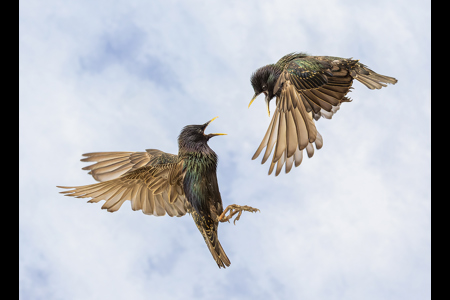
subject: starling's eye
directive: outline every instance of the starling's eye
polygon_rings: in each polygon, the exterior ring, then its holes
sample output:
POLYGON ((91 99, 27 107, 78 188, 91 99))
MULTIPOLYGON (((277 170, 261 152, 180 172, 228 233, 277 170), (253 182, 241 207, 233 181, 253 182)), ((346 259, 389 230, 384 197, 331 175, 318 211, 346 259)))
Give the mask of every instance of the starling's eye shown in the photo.
POLYGON ((262 86, 263 90, 266 89, 266 85, 264 85, 262 86))

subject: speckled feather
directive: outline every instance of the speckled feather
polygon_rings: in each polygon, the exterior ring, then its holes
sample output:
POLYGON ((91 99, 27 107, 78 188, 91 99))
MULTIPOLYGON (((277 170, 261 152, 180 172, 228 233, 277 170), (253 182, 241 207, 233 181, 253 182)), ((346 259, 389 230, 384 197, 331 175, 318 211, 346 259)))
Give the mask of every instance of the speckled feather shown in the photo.
POLYGON ((255 93, 253 99, 261 93, 266 95, 267 108, 269 108, 269 102, 276 96, 276 110, 265 136, 252 159, 256 159, 264 148, 266 148, 262 163, 266 161, 275 147, 275 149, 269 170, 269 174, 276 169, 275 176, 279 174, 284 164, 287 174, 291 169, 292 165, 299 166, 303 157, 302 152, 305 148, 309 158, 314 154, 313 142, 319 150, 323 144, 322 137, 316 128, 314 120, 318 120, 322 117, 329 119, 338 111, 342 103, 351 101, 346 95, 351 91, 354 78, 370 89, 378 89, 397 82, 395 78, 378 74, 357 60, 328 56, 310 56, 304 53, 291 53, 281 58, 277 63, 264 66, 256 70, 251 77, 251 83, 255 93))

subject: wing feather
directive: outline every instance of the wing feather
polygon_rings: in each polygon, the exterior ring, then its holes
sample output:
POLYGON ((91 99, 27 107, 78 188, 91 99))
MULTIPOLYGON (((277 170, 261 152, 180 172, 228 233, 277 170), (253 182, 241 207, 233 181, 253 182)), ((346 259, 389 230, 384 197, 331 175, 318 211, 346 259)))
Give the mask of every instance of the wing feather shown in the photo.
POLYGON ((293 116, 295 125, 296 125, 297 136, 298 146, 300 150, 302 150, 307 146, 308 142, 308 133, 305 122, 300 112, 301 107, 296 107, 298 108, 293 111, 293 116))
POLYGON ((169 185, 168 192, 168 200, 170 204, 174 204, 176 200, 178 195, 177 191, 175 187, 171 185, 170 187, 169 185))
POLYGON ((142 209, 141 200, 141 198, 137 196, 140 195, 142 187, 143 188, 145 188, 145 186, 141 184, 135 184, 131 195, 130 197, 132 210, 136 211, 142 209))
POLYGON ((322 148, 323 144, 323 139, 320 133, 317 130, 317 136, 315 141, 316 149, 318 150, 322 148))
POLYGON ((109 166, 97 169, 90 172, 94 178, 95 179, 101 182, 104 181, 110 180, 116 178, 125 173, 132 167, 132 165, 128 163, 120 165, 116 164, 113 166, 109 166))
POLYGON ((286 134, 287 152, 287 156, 288 158, 294 155, 295 152, 298 146, 296 126, 293 115, 293 111, 291 110, 292 111, 288 111, 285 113, 286 119, 286 134))
MULTIPOLYGON (((121 165, 124 163, 128 163, 129 161, 128 157, 124 156, 119 156, 121 157, 115 157, 110 159, 106 159, 98 162, 98 163, 88 166, 82 168, 82 170, 93 170, 98 169, 103 167, 112 166, 112 169, 117 168, 117 166, 114 166, 117 162, 120 166, 121 165)), ((83 158, 82 161, 84 161, 83 158)))
MULTIPOLYGON (((307 132, 308 132, 308 140, 310 143, 314 142, 316 135, 316 131, 315 125, 310 112, 307 112, 303 105, 304 101, 299 101, 300 103, 300 108, 299 110, 302 118, 305 124, 307 132)), ((299 94, 300 98, 303 99, 303 95, 299 94)))
POLYGON ((106 160, 115 159, 113 158, 127 157, 134 152, 92 152, 90 153, 86 153, 81 155, 87 157, 80 160, 84 162, 89 162, 93 161, 100 162, 106 160))
POLYGON ((286 174, 289 173, 292 168, 294 162, 295 156, 295 152, 294 155, 291 156, 286 159, 286 166, 285 170, 286 174))
POLYGON ((128 171, 116 178, 90 185, 74 187, 61 187, 69 190, 60 192, 68 196, 72 196, 80 198, 92 198, 87 202, 98 202, 101 200, 105 200, 102 208, 112 212, 119 210, 123 203, 127 200, 131 200, 131 206, 133 210, 142 210, 144 214, 160 216, 167 214, 170 216, 182 216, 186 214, 190 206, 186 198, 181 184, 184 177, 182 169, 182 164, 176 155, 168 154, 158 150, 151 149, 146 152, 114 152, 110 153, 102 152, 86 154, 89 161, 96 161, 97 164, 92 165, 90 169, 93 173, 100 168, 106 166, 112 168, 112 164, 117 164, 124 163, 132 165, 131 167, 122 165, 118 168, 128 168, 128 171), (137 165, 143 167, 133 169, 137 165), (125 161, 123 157, 127 158, 125 161))
POLYGON ((113 196, 109 197, 105 202, 101 208, 103 209, 107 209, 107 211, 112 212, 116 210, 120 208, 120 207, 123 202, 121 202, 122 198, 122 197, 126 196, 127 187, 119 187, 121 188, 117 189, 113 196), (118 205, 117 209, 114 210, 114 208, 117 204, 119 204, 118 205))
POLYGON ((164 154, 162 151, 154 149, 149 149, 144 152, 95 152, 83 154, 84 158, 80 161, 87 162, 97 162, 93 164, 82 168, 84 170, 89 170, 88 174, 92 175, 94 179, 101 182, 117 178, 130 171, 135 170, 141 167, 152 165, 152 160, 164 154))
POLYGON ((303 91, 303 93, 310 101, 314 103, 315 107, 317 107, 318 108, 313 110, 317 113, 320 112, 321 109, 323 109, 327 111, 331 111, 332 107, 332 105, 328 102, 323 99, 320 95, 321 94, 317 95, 314 91, 316 90, 312 89, 314 90, 307 91, 303 91))
POLYGON ((303 151, 299 149, 297 149, 294 155, 295 167, 297 167, 301 164, 303 157, 303 151))
POLYGON ((313 143, 309 143, 306 148, 307 154, 310 159, 314 154, 314 148, 312 144, 313 143))
MULTIPOLYGON (((80 198, 84 198, 88 196, 93 198, 87 202, 93 203, 97 203, 101 200, 105 200, 112 196, 118 188, 118 186, 113 184, 107 185, 105 183, 105 187, 93 193, 92 194, 88 193, 78 196, 80 198)), ((68 194, 68 196, 72 196, 70 195, 68 194)))
POLYGON ((161 199, 161 201, 163 205, 163 207, 169 216, 172 217, 176 215, 176 210, 172 204, 170 203, 167 191, 164 191, 166 192, 156 195, 159 196, 161 199))
POLYGON ((268 175, 272 175, 271 174, 273 171, 275 164, 275 162, 273 161, 271 161, 271 166, 270 164, 268 175))
POLYGON ((151 191, 149 189, 145 188, 146 189, 141 189, 141 199, 142 209, 143 213, 148 215, 152 215, 154 210, 153 208, 154 206, 152 202, 153 202, 153 194, 149 192, 151 191))
POLYGON ((271 131, 270 136, 268 140, 266 150, 263 157, 262 161, 262 165, 267 160, 271 153, 274 145, 275 145, 277 138, 279 122, 279 117, 280 115, 278 111, 276 110, 273 117, 274 120, 274 124, 271 131))
POLYGON ((107 209, 114 205, 118 201, 119 201, 122 195, 127 188, 128 187, 122 186, 116 186, 113 193, 108 195, 107 197, 105 196, 106 200, 102 207, 102 209, 107 209))
POLYGON ((283 166, 285 162, 285 152, 283 152, 283 154, 279 159, 277 162, 277 166, 275 176, 278 176, 281 171, 283 166))
MULTIPOLYGON (((284 112, 280 112, 279 124, 278 128, 278 132, 277 136, 278 136, 276 143, 275 152, 273 157, 273 161, 278 161, 284 152, 286 148, 286 121, 285 114, 284 112)), ((287 97, 283 98, 286 99, 287 97)))

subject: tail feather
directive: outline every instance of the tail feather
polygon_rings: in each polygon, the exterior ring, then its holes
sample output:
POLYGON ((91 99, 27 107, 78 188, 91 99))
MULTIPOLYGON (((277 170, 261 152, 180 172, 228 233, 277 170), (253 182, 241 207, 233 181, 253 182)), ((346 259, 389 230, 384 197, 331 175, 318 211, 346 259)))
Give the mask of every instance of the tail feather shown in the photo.
POLYGON ((217 232, 218 231, 207 231, 203 228, 202 233, 202 234, 210 252, 211 253, 219 268, 224 268, 229 267, 231 263, 220 243, 218 239, 217 232))
POLYGON ((197 227, 201 234, 210 252, 217 264, 219 268, 225 268, 230 266, 230 261, 222 247, 218 239, 218 235, 217 231, 218 227, 218 222, 213 220, 209 215, 205 216, 201 216, 197 211, 193 210, 192 209, 191 214, 197 227))
POLYGON ((359 64, 352 73, 352 76, 363 84, 370 89, 380 89, 387 86, 386 84, 397 84, 397 79, 387 76, 379 74, 368 68, 365 65, 359 64))

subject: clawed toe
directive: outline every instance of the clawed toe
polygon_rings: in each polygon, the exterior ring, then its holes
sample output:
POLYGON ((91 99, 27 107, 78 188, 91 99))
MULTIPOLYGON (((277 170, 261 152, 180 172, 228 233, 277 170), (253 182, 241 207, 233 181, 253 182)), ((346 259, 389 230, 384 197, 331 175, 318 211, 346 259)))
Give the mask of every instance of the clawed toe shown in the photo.
POLYGON ((218 219, 220 222, 224 222, 229 221, 236 214, 238 214, 234 220, 233 223, 235 226, 235 222, 240 219, 241 216, 243 211, 254 212, 260 211, 259 209, 248 206, 241 206, 234 204, 227 206, 227 207, 219 217, 218 219), (230 215, 226 216, 226 214, 228 211, 230 215))

